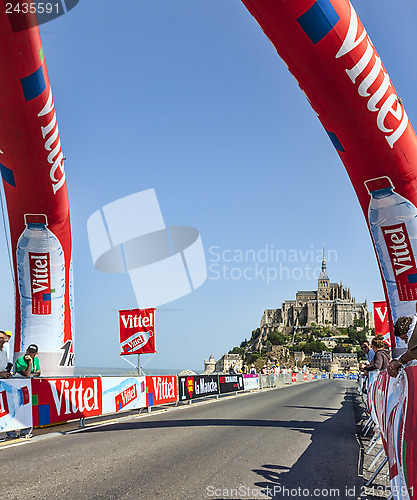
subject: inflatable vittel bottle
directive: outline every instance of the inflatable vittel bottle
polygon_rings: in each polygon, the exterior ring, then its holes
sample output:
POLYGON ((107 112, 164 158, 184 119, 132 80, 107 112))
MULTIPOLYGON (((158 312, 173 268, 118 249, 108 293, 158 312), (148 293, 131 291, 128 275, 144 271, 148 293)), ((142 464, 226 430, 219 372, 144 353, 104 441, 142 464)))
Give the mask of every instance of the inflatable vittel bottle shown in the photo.
POLYGON ((394 323, 401 316, 408 316, 410 309, 409 301, 417 301, 417 270, 414 255, 417 251, 417 209, 409 200, 395 192, 394 187, 389 177, 384 176, 379 178, 367 180, 365 184, 371 197, 368 215, 371 232, 378 256, 382 271, 386 284, 394 323))
POLYGON ((58 239, 48 228, 47 216, 43 214, 25 214, 25 229, 18 240, 17 250, 18 286, 20 295, 21 319, 21 344, 20 349, 23 354, 28 345, 33 343, 38 345, 41 361, 47 362, 46 357, 61 358, 64 332, 65 263, 63 249, 58 239))
POLYGON ((39 357, 42 376, 73 376, 75 357, 70 295, 72 243, 69 204, 63 154, 58 127, 58 122, 37 21, 36 14, 19 9, 8 9, 13 2, 1 4, 0 13, 0 110, 0 173, 6 203, 10 234, 10 244, 15 285, 15 321, 13 358, 14 362, 32 341, 39 346, 39 357), (24 214, 42 214, 34 218, 24 214))

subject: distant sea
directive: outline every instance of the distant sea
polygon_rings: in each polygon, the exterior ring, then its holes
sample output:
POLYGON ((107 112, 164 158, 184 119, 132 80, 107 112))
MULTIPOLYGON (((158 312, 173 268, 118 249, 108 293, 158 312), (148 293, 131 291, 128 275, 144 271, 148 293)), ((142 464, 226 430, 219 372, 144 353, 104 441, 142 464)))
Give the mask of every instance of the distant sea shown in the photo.
MULTIPOLYGON (((133 367, 122 368, 96 367, 75 367, 74 372, 74 376, 124 376, 122 377, 131 376, 137 376, 137 370, 133 367)), ((141 370, 148 376, 157 375, 176 375, 182 371, 181 369, 146 369, 146 368, 141 370)), ((199 373, 199 371, 193 370, 195 373, 199 373)))

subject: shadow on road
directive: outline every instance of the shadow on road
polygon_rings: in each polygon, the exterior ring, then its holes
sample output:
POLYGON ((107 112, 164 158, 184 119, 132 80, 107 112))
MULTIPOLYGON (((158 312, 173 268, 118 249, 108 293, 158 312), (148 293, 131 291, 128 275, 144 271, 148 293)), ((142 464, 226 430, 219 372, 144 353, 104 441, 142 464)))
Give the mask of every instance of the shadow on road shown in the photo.
MULTIPOLYGON (((356 401, 354 394, 348 390, 340 409, 323 422, 310 422, 305 431, 300 424, 299 431, 311 433, 311 443, 295 464, 290 468, 272 464, 266 464, 260 469, 253 470, 262 479, 254 485, 261 490, 268 493, 269 498, 305 498, 352 499, 363 498, 364 491, 363 482, 358 476, 357 468, 359 453, 359 445, 354 438, 356 430, 354 411, 354 405, 356 401)), ((292 427, 297 428, 293 421, 292 427)))
POLYGON ((323 407, 307 406, 291 405, 287 405, 284 407, 289 408, 307 409, 314 410, 322 410, 337 411, 338 409, 339 408, 323 407))
MULTIPOLYGON (((87 429, 88 433, 113 432, 132 430, 146 430, 153 429, 211 427, 262 427, 271 429, 270 434, 273 441, 275 429, 284 428, 311 435, 311 443, 291 468, 269 462, 258 469, 251 469, 260 479, 252 484, 263 494, 260 498, 302 499, 307 497, 321 499, 348 499, 367 498, 364 494, 363 480, 358 477, 358 461, 360 448, 356 438, 356 424, 354 408, 356 402, 355 389, 347 388, 341 408, 323 407, 315 407, 315 410, 323 410, 321 415, 327 419, 323 421, 249 419, 209 418, 187 418, 183 413, 179 419, 172 419, 172 413, 167 417, 156 415, 157 419, 143 419, 114 424, 110 428, 106 426, 87 429)), ((311 407, 293 406, 297 408, 309 409, 311 407)))
MULTIPOLYGON (((236 427, 259 427, 282 428, 287 428, 301 432, 312 434, 318 422, 290 420, 284 421, 253 419, 223 419, 219 418, 211 419, 191 419, 185 418, 181 420, 162 420, 131 422, 126 422, 122 424, 111 424, 111 431, 133 429, 156 429, 163 428, 204 427, 210 426, 221 427, 225 426, 236 427)), ((104 426, 95 428, 88 429, 85 431, 91 433, 98 432, 108 432, 104 426)))

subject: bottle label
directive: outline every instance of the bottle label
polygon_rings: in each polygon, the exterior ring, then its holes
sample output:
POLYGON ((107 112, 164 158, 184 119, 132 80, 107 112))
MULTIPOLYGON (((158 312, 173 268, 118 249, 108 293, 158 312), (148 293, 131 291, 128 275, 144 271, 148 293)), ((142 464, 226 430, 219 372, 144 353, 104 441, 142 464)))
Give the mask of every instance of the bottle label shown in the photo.
POLYGON ((48 252, 38 253, 29 252, 29 260, 31 284, 32 304, 32 314, 41 315, 46 315, 51 314, 51 292, 50 265, 50 255, 48 252))
POLYGON ((382 230, 394 273, 396 283, 400 301, 404 301, 417 300, 417 270, 413 253, 405 223, 401 223, 390 226, 381 226, 382 230))

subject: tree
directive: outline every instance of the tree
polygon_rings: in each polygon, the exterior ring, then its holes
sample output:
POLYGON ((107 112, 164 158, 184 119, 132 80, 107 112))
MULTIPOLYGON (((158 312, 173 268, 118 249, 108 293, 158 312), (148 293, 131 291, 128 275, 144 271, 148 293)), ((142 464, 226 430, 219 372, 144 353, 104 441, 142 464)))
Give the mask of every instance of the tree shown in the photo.
POLYGON ((364 353, 360 347, 357 347, 356 350, 357 356, 359 361, 366 360, 366 357, 364 353))
POLYGON ((229 354, 240 354, 243 358, 245 351, 245 349, 240 347, 235 346, 233 349, 229 351, 229 354))
POLYGON ((260 332, 260 328, 258 328, 252 331, 251 339, 250 339, 251 341, 256 339, 259 336, 260 332))
POLYGON ((363 328, 364 326, 364 320, 362 319, 354 319, 353 323, 356 328, 363 328))
POLYGON ((258 359, 263 356, 262 355, 262 354, 258 352, 248 353, 245 359, 246 364, 248 365, 252 364, 258 359))
POLYGON ((304 353, 308 354, 312 354, 314 352, 328 351, 328 349, 326 345, 322 342, 318 341, 314 341, 312 342, 308 342, 301 347, 301 349, 304 353))
POLYGON ((358 333, 356 329, 357 328, 349 327, 348 326, 347 333, 348 337, 348 341, 349 343, 354 345, 358 343, 357 339, 358 333))
POLYGON ((268 339, 271 343, 273 345, 286 345, 288 340, 286 336, 282 333, 275 330, 268 335, 268 339))
POLYGON ((332 335, 332 331, 331 331, 330 327, 323 327, 322 330, 322 335, 326 337, 328 337, 332 335))
POLYGON ((367 337, 365 332, 369 329, 363 329, 362 331, 358 332, 357 339, 358 339, 358 343, 360 344, 365 341, 367 341, 367 337))

